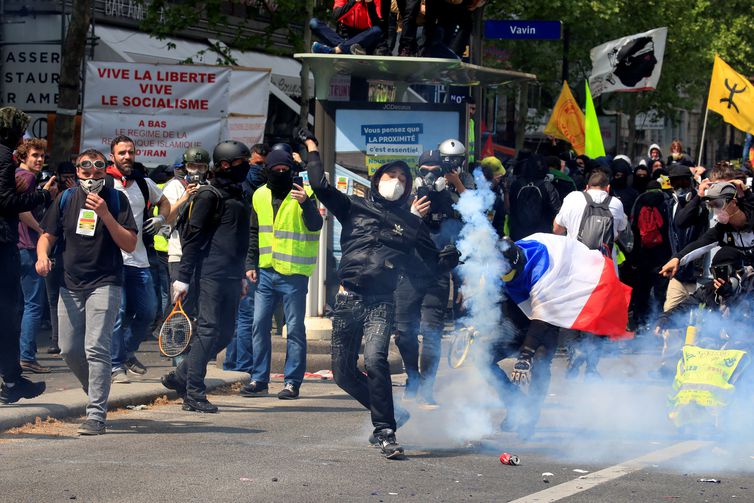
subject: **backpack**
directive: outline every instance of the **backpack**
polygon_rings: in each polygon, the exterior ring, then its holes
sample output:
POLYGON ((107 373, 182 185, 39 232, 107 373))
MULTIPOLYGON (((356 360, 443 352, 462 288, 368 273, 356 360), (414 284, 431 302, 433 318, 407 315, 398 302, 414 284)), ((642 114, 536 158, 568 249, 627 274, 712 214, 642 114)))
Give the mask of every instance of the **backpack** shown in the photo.
POLYGON ((640 211, 637 225, 640 235, 642 248, 653 248, 663 243, 664 240, 661 231, 664 221, 662 216, 657 207, 651 206, 643 206, 640 211))
POLYGON ((515 204, 516 208, 516 220, 523 231, 527 234, 541 226, 544 218, 544 197, 539 185, 534 182, 530 182, 522 187, 518 191, 515 204))
POLYGON ((179 236, 183 236, 189 222, 195 200, 200 192, 209 190, 214 193, 217 197, 216 207, 214 213, 214 219, 215 223, 219 223, 220 215, 220 210, 224 200, 225 196, 220 190, 213 186, 208 184, 209 185, 201 185, 198 190, 194 194, 190 196, 187 202, 179 208, 174 229, 178 231, 179 236))
POLYGON ((613 196, 609 196, 601 203, 596 203, 587 192, 583 192, 587 204, 584 210, 579 229, 577 239, 589 248, 593 250, 598 250, 607 257, 611 258, 614 242, 614 218, 609 208, 609 204, 613 196))

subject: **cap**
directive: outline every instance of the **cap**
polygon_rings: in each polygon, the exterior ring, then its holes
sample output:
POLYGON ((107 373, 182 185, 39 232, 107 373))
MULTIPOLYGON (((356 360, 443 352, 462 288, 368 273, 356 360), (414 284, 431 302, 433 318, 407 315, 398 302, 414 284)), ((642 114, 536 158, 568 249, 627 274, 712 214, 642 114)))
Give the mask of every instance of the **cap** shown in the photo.
POLYGON ((675 162, 670 165, 669 170, 669 178, 690 178, 692 175, 690 171, 688 166, 683 165, 675 162))
POLYGON ((741 265, 743 263, 745 256, 742 251, 732 246, 722 246, 712 259, 711 264, 713 266, 718 266, 731 264, 737 266, 741 265))
POLYGON ((492 176, 505 175, 506 171, 501 161, 497 157, 493 156, 489 156, 482 159, 480 163, 483 169, 489 169, 492 175, 492 176))
POLYGON ((737 194, 737 189, 732 183, 724 182, 718 182, 710 185, 710 187, 705 191, 704 200, 712 200, 723 199, 732 200, 737 194))
POLYGON ((420 156, 417 162, 417 167, 428 166, 441 166, 442 162, 441 156, 439 150, 435 149, 432 150, 424 151, 420 156))

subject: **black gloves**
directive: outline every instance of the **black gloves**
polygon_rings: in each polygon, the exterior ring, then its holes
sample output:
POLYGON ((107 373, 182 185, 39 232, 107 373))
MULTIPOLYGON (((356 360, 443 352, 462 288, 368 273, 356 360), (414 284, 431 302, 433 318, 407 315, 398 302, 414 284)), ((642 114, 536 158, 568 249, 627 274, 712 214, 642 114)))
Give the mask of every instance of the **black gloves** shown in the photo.
POLYGON ((318 141, 312 132, 308 129, 304 127, 294 129, 293 139, 303 144, 308 140, 312 140, 318 147, 318 141))
POLYGON ((531 381, 531 371, 533 364, 534 350, 525 346, 521 351, 517 361, 514 366, 511 376, 511 380, 514 384, 521 385, 528 385, 531 381))
POLYGON ((461 254, 455 246, 456 245, 449 244, 444 247, 438 254, 438 267, 443 271, 448 271, 453 269, 458 265, 461 254))

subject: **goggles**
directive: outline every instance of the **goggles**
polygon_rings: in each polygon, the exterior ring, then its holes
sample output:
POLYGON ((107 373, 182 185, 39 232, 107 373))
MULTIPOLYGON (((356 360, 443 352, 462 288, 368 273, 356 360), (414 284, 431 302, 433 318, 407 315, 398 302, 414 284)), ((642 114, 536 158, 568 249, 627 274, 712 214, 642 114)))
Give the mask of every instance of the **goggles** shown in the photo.
POLYGON ((107 165, 105 161, 101 160, 97 160, 93 161, 89 160, 85 160, 80 162, 77 166, 81 168, 89 170, 93 168, 99 170, 104 170, 107 165))
POLYGON ((719 198, 721 199, 717 199, 707 200, 706 203, 707 207, 711 210, 722 210, 730 203, 731 199, 719 198))

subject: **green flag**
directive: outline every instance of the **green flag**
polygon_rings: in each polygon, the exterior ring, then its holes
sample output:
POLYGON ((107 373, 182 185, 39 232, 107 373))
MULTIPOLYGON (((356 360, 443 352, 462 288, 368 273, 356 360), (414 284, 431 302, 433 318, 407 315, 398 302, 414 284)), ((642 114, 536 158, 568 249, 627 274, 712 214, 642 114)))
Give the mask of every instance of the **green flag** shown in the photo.
POLYGON ((605 156, 605 151, 599 125, 596 114, 589 87, 588 79, 586 82, 585 125, 585 145, 584 154, 593 159, 598 157, 605 156))

